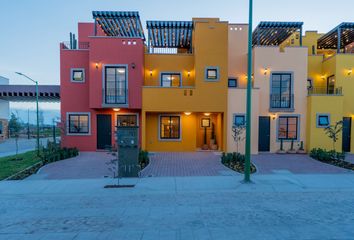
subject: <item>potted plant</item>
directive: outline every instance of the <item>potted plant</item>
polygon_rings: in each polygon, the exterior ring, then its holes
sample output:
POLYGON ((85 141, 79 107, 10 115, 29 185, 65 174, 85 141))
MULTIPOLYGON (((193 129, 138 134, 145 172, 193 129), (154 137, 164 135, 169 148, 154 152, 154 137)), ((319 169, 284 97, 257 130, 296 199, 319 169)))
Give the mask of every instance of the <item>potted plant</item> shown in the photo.
POLYGON ((306 154, 305 150, 304 149, 304 144, 302 140, 300 143, 300 146, 297 152, 297 154, 306 154))
POLYGON ((287 153, 292 154, 296 154, 297 151, 294 149, 294 141, 292 138, 290 148, 287 152, 287 153))
POLYGON ((215 129, 214 124, 215 123, 212 123, 211 128, 211 134, 210 145, 210 149, 215 151, 216 149, 217 151, 218 147, 216 143, 215 129))
POLYGON ((280 149, 276 152, 279 154, 284 154, 287 152, 285 151, 284 150, 283 143, 283 139, 280 139, 280 149))

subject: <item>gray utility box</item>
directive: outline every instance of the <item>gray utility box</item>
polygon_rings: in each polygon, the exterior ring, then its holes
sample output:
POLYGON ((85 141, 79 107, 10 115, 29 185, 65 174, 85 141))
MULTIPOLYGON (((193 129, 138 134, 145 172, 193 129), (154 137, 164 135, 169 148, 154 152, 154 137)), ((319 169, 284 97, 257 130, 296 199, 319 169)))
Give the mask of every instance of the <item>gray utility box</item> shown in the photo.
POLYGON ((130 127, 118 126, 117 129, 117 137, 118 155, 119 177, 138 177, 140 169, 139 160, 138 161, 139 155, 139 127, 130 127))

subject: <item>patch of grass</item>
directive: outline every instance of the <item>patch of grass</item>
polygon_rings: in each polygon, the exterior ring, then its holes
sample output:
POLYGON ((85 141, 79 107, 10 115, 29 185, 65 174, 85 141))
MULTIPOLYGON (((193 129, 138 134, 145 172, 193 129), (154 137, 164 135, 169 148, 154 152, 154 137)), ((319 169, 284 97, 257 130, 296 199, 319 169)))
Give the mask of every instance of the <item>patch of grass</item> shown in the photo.
POLYGON ((2 180, 29 167, 37 163, 41 162, 41 159, 36 155, 36 151, 30 151, 25 153, 20 154, 19 153, 17 158, 22 160, 16 160, 14 155, 0 158, 0 180, 2 180))

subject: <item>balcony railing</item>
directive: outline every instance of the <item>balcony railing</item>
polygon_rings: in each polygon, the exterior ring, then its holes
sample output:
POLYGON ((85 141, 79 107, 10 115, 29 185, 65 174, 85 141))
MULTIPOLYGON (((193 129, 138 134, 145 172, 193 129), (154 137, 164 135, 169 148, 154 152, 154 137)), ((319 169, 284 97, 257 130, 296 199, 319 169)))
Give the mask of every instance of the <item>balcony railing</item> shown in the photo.
POLYGON ((89 49, 89 42, 78 42, 78 46, 75 46, 75 44, 68 42, 62 42, 62 49, 71 50, 76 50, 89 49))
POLYGON ((106 88, 108 89, 103 89, 103 96, 104 104, 126 104, 127 102, 127 91, 125 88, 119 89, 121 88, 106 88), (119 94, 120 93, 122 94, 119 94))
POLYGON ((147 53, 152 54, 192 54, 192 49, 188 49, 170 48, 159 48, 149 47, 151 48, 147 48, 147 53))
POLYGON ((308 95, 342 95, 342 87, 334 88, 320 87, 310 87, 312 88, 308 88, 308 95))
POLYGON ((280 94, 271 94, 270 97, 270 108, 273 109, 293 109, 294 105, 294 95, 292 94, 288 95, 280 94))

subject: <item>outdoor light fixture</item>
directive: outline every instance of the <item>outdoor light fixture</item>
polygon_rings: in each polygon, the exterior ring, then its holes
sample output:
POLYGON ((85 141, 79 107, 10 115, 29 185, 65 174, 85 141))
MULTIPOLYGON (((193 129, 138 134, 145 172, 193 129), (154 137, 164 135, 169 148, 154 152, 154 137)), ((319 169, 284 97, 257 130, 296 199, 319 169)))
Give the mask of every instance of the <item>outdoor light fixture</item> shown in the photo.
POLYGON ((135 69, 136 67, 135 63, 132 63, 131 65, 132 69, 135 69))
POLYGON ((95 64, 96 69, 100 68, 99 67, 99 63, 97 61, 95 64))
POLYGON ((264 71, 264 75, 267 75, 268 73, 268 68, 265 68, 264 71))
POLYGON ((188 116, 191 115, 191 112, 185 112, 184 114, 188 116))
POLYGON ((150 77, 152 77, 153 73, 151 69, 149 72, 150 73, 150 77))
POLYGON ((352 69, 348 69, 348 75, 349 77, 352 73, 352 69))
POLYGON ((325 78, 326 78, 324 74, 323 76, 322 74, 321 79, 325 80, 325 78))
POLYGON ((120 108, 113 108, 114 113, 115 112, 119 112, 120 110, 120 108))
POLYGON ((210 116, 212 114, 210 113, 204 113, 205 116, 210 116))
POLYGON ((277 115, 275 114, 273 114, 271 115, 273 120, 275 120, 277 115))
POLYGON ((190 71, 188 71, 187 75, 188 73, 188 77, 190 77, 190 71))

